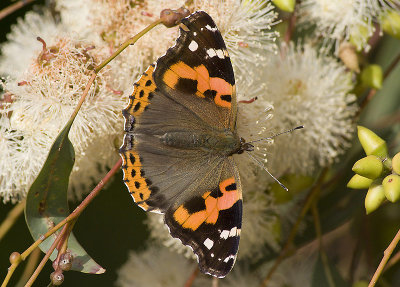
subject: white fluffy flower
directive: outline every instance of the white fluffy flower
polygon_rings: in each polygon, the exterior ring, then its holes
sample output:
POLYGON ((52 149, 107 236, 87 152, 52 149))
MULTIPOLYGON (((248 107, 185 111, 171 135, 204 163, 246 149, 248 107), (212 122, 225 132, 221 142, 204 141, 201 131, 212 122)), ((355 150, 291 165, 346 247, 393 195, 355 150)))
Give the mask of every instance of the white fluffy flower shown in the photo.
POLYGON ((330 163, 349 146, 349 141, 353 136, 355 129, 354 117, 357 110, 355 103, 356 98, 351 92, 353 88, 350 74, 346 72, 345 67, 335 59, 317 51, 312 45, 307 44, 296 47, 292 44, 288 47, 282 47, 281 56, 275 57, 261 72, 267 86, 268 99, 274 107, 274 116, 270 123, 273 130, 280 132, 304 124, 304 129, 276 137, 269 161, 271 169, 275 174, 279 176, 286 172, 298 174, 307 174, 314 171, 317 166, 326 166, 330 163))
MULTIPOLYGON (((43 164, 53 141, 69 119, 78 102, 91 75, 90 68, 100 63, 99 52, 90 44, 73 40, 64 33, 52 36, 47 27, 49 19, 29 14, 27 20, 14 27, 9 37, 9 43, 3 47, 3 71, 13 71, 4 84, 4 89, 13 95, 13 102, 4 109, 3 122, 9 116, 8 127, 2 126, 3 133, 17 133, 22 134, 17 144, 11 145, 12 150, 0 150, 0 159, 3 163, 11 153, 13 159, 4 172, 11 173, 11 169, 19 171, 13 176, 7 175, 7 182, 0 185, 0 193, 4 200, 24 197, 43 164), (25 67, 11 66, 12 59, 17 62, 21 54, 20 43, 33 43, 22 53, 25 67), (28 33, 16 32, 29 25, 40 29, 28 33), (40 35, 48 35, 49 38, 44 39, 45 46, 35 39, 40 35), (37 20, 37 24, 30 23, 33 19, 37 20)), ((74 122, 69 136, 75 148, 76 162, 70 180, 70 188, 75 190, 77 195, 88 192, 93 179, 97 181, 104 175, 106 166, 119 159, 114 141, 121 138, 123 122, 120 110, 124 106, 125 98, 115 91, 114 82, 108 77, 107 70, 103 70, 97 77, 83 105, 74 122)))
MULTIPOLYGON (((184 5, 189 1, 177 0, 151 0, 134 2, 126 0, 111 1, 99 0, 82 1, 58 0, 57 4, 65 21, 75 23, 69 27, 78 34, 84 37, 88 37, 96 43, 96 47, 104 47, 105 56, 116 50, 120 44, 133 36, 158 18, 161 11, 167 8, 176 9, 184 5), (91 24, 81 20, 76 21, 80 18, 87 21, 91 24), (91 11, 88 15, 87 11, 91 11)), ((271 28, 275 23, 277 15, 273 10, 273 6, 269 1, 261 0, 244 1, 234 0, 223 1, 219 0, 196 0, 186 6, 192 11, 203 10, 210 13, 220 30, 224 38, 232 59, 235 70, 247 71, 246 61, 253 62, 266 61, 263 51, 271 51, 276 50, 275 40, 277 36, 276 32, 272 32, 271 28)), ((140 39, 134 46, 129 47, 109 65, 114 74, 114 78, 118 79, 120 89, 125 91, 131 87, 132 81, 138 77, 148 65, 164 54, 168 47, 172 46, 178 35, 177 27, 169 28, 159 25, 140 39)), ((242 72, 241 76, 247 76, 249 73, 242 72)))
POLYGON ((334 1, 328 0, 305 0, 301 2, 299 12, 301 23, 314 24, 317 34, 323 37, 326 44, 335 43, 337 47, 343 41, 347 41, 351 38, 358 49, 368 49, 368 38, 375 32, 374 22, 379 22, 382 14, 389 9, 395 9, 396 5, 400 5, 398 0, 391 1, 375 0, 338 0, 334 1))
POLYGON ((1 46, 0 69, 0 74, 12 77, 14 80, 21 78, 22 75, 33 62, 42 49, 42 45, 35 38, 40 37, 44 39, 50 39, 65 32, 65 26, 56 24, 50 13, 44 11, 42 15, 34 12, 29 12, 26 14, 24 19, 18 19, 17 24, 13 25, 11 31, 7 36, 8 41, 3 43, 1 46))
MULTIPOLYGON (((144 286, 161 287, 183 286, 187 280, 196 268, 196 264, 193 260, 192 263, 181 255, 169 251, 165 248, 154 245, 140 253, 131 252, 128 260, 119 271, 118 274, 117 286, 124 287, 140 287, 144 286)), ((201 275, 194 281, 193 287, 202 286, 202 282, 204 282, 201 275)))
POLYGON ((52 140, 47 134, 40 131, 31 130, 23 131, 13 128, 5 111, 0 114, 0 195, 5 203, 10 200, 14 202, 24 198, 28 189, 35 178, 39 170, 40 170, 47 155, 49 145, 51 144, 52 140))

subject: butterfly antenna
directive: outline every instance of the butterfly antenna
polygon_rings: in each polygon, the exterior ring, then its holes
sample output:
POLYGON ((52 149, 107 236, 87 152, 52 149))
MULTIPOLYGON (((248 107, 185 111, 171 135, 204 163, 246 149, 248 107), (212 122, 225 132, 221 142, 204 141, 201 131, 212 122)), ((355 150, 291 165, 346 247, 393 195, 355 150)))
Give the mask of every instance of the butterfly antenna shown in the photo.
POLYGON ((258 165, 262 168, 277 182, 284 190, 288 191, 288 188, 279 181, 276 177, 272 175, 264 165, 264 164, 257 159, 248 152, 247 151, 248 156, 258 165))
POLYGON ((278 133, 273 135, 269 137, 263 138, 248 142, 250 144, 261 141, 272 139, 280 135, 292 132, 295 130, 305 128, 303 127, 305 126, 301 125, 299 126, 298 126, 294 128, 278 133))

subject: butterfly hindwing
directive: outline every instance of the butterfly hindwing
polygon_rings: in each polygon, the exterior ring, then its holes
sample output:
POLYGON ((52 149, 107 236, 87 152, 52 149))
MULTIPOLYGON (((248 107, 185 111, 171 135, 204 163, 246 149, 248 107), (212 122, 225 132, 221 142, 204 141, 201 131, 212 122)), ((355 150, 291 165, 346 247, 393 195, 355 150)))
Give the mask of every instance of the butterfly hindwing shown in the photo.
POLYGON ((212 188, 203 191, 197 196, 193 197, 186 201, 174 204, 165 214, 165 220, 170 230, 171 235, 180 239, 183 244, 190 246, 198 257, 199 267, 202 272, 218 277, 224 277, 232 268, 236 259, 239 243, 241 229, 242 211, 242 196, 240 180, 235 166, 231 159, 226 159, 221 166, 222 172, 212 188))

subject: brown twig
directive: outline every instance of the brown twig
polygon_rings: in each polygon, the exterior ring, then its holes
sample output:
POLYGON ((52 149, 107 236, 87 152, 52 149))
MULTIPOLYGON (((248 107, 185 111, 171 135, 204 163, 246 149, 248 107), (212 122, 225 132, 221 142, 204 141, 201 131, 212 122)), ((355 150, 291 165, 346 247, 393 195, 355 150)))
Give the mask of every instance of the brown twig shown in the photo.
POLYGON ((191 287, 194 281, 197 277, 199 273, 199 268, 196 266, 192 273, 188 279, 185 283, 184 287, 191 287))
POLYGON ((41 250, 39 249, 35 249, 29 257, 28 259, 24 270, 23 273, 19 279, 17 285, 16 283, 16 287, 23 287, 33 273, 35 269, 40 258, 41 252, 41 250))
POLYGON ((383 271, 384 272, 396 264, 400 261, 400 251, 396 253, 388 262, 385 267, 383 271))
POLYGON ((290 17, 288 22, 288 26, 284 35, 284 42, 287 44, 289 44, 291 40, 295 29, 296 21, 297 17, 295 12, 293 12, 290 17))
POLYGON ((12 13, 25 6, 29 4, 35 0, 23 0, 25 1, 20 1, 13 4, 7 7, 0 11, 0 20, 1 20, 12 13))
POLYGON ((260 287, 266 287, 273 274, 277 269, 280 264, 286 257, 289 252, 296 235, 301 222, 306 214, 310 208, 312 203, 317 197, 320 191, 320 188, 327 173, 329 169, 324 168, 319 176, 317 180, 307 197, 301 211, 298 216, 296 222, 292 228, 287 240, 280 254, 271 268, 266 277, 261 283, 260 287))
POLYGON ((65 239, 68 229, 68 224, 66 224, 61 231, 45 255, 32 275, 27 282, 24 287, 29 287, 33 284, 48 260, 59 243, 60 242, 65 239))
POLYGON ((98 184, 92 191, 71 214, 55 226, 48 231, 31 245, 30 247, 21 254, 21 258, 18 262, 14 263, 9 267, 8 272, 5 279, 0 287, 6 287, 13 273, 20 262, 25 260, 32 252, 35 249, 45 240, 66 224, 71 221, 77 219, 84 210, 99 193, 104 186, 120 168, 122 164, 122 159, 119 159, 117 163, 114 166, 98 184))
POLYGON ((133 37, 128 40, 121 45, 111 56, 96 67, 95 72, 96 73, 97 73, 118 55, 126 48, 130 45, 134 44, 137 40, 156 26, 162 22, 161 18, 152 23, 133 37))
POLYGON ((400 228, 390 244, 389 245, 384 252, 384 255, 381 261, 372 278, 368 286, 369 287, 374 287, 379 278, 386 264, 397 245, 400 240, 400 228))
POLYGON ((25 200, 17 204, 11 209, 7 215, 7 216, 2 222, 0 226, 0 241, 5 235, 19 217, 23 212, 25 204, 25 200))
POLYGON ((400 52, 396 57, 391 63, 384 73, 384 79, 386 79, 397 65, 400 61, 400 52))

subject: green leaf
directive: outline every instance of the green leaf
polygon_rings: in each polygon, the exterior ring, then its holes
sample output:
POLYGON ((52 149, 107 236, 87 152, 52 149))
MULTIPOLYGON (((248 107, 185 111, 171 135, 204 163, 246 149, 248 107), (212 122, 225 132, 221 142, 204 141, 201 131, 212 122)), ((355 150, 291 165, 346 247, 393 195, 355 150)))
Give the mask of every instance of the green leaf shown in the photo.
POLYGON ((345 287, 349 285, 346 282, 342 277, 334 265, 330 263, 328 259, 323 260, 323 255, 320 253, 317 261, 315 265, 312 280, 312 287, 319 287, 323 286, 330 287, 345 287))
MULTIPOLYGON (((25 218, 32 237, 36 240, 51 228, 56 225, 69 215, 69 211, 67 195, 69 178, 74 162, 75 158, 74 148, 68 137, 69 131, 73 122, 73 118, 67 124, 57 137, 51 148, 47 158, 38 176, 31 186, 27 196, 25 211, 25 218)), ((79 271, 85 273, 101 274, 106 270, 96 263, 86 252, 78 242, 72 233, 68 240, 68 249, 71 253, 73 257, 72 266, 71 270, 79 271)), ((43 252, 47 252, 55 239, 54 236, 51 236, 38 246, 43 252)), ((56 257, 56 252, 53 252, 50 258, 53 261, 56 257)))

